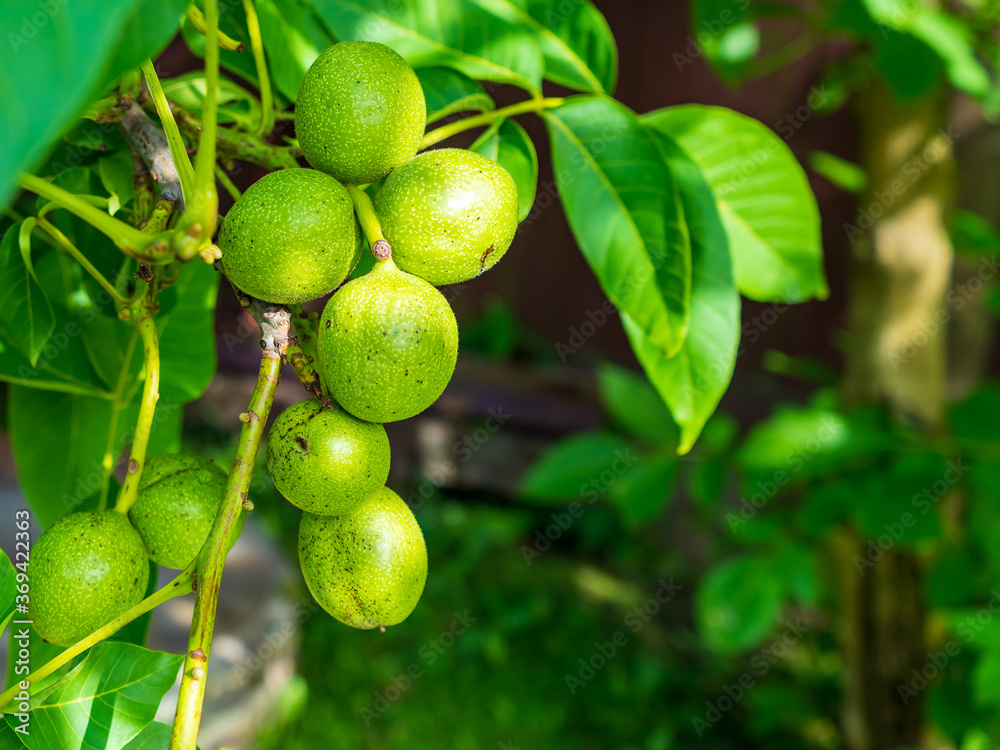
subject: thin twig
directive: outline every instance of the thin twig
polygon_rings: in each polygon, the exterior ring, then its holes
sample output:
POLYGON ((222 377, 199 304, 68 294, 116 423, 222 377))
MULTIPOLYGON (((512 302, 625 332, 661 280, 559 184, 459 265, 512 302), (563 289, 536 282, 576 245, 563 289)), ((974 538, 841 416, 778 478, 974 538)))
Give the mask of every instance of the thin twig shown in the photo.
POLYGON ((247 494, 255 462, 280 376, 282 359, 286 356, 289 334, 289 315, 286 308, 254 300, 249 308, 261 328, 262 357, 256 385, 247 412, 241 416, 242 426, 235 458, 228 478, 224 496, 209 536, 198 559, 197 588, 194 613, 182 674, 170 750, 195 750, 204 696, 221 579, 226 556, 240 515, 249 504, 247 494))

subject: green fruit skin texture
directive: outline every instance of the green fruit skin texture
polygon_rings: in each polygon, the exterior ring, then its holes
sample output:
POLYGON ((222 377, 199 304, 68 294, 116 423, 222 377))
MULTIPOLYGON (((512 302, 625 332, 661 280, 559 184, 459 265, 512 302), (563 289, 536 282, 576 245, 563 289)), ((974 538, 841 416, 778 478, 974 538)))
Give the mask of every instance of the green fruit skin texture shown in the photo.
POLYGON ((229 279, 242 291, 264 301, 283 304, 297 303, 324 296, 342 282, 357 263, 363 245, 359 226, 355 220, 352 202, 346 188, 328 175, 310 169, 287 169, 270 173, 249 187, 227 214, 219 232, 218 245, 222 252, 222 266, 229 279))
POLYGON ((326 384, 342 407, 358 418, 374 422, 389 422, 409 418, 423 411, 440 396, 454 372, 458 348, 458 331, 454 314, 443 295, 426 281, 401 271, 390 260, 378 261, 370 272, 347 283, 328 302, 321 318, 318 341, 319 364, 326 384))
POLYGON ((299 532, 299 559, 304 578, 314 598, 325 610, 342 623, 362 630, 399 624, 413 611, 422 593, 427 575, 427 550, 421 530, 411 511, 398 495, 386 487, 374 494, 353 513, 336 516, 303 515, 299 532))
POLYGON ((149 578, 147 555, 140 537, 124 515, 115 511, 89 511, 68 515, 44 532, 31 549, 29 614, 36 630, 45 640, 60 646, 69 646, 106 624, 140 602, 144 597, 149 578))
MULTIPOLYGON (((128 515, 144 543, 151 559, 158 564, 169 568, 183 569, 197 556, 209 534, 224 493, 227 477, 226 473, 212 461, 198 456, 179 454, 167 454, 153 457, 142 472, 137 498, 128 515)), ((240 514, 233 540, 237 538, 245 520, 245 514, 240 514)))
POLYGON ((374 201, 385 237, 392 247, 393 257, 399 267, 436 285, 458 283, 475 277, 496 264, 508 249, 516 232, 518 221, 518 192, 513 179, 503 167, 482 155, 462 149, 440 149, 422 153, 399 167, 390 174, 374 201))
POLYGON ((303 153, 310 165, 331 175, 345 184, 366 184, 380 180, 394 168, 416 153, 425 130, 426 108, 423 91, 416 75, 404 59, 388 46, 372 42, 346 41, 333 45, 320 55, 307 72, 300 86, 295 109, 295 130, 303 153))
POLYGON ((383 486, 388 476, 390 465, 390 446, 385 430, 381 425, 357 419, 335 404, 325 410, 315 397, 286 408, 270 429, 267 446, 267 466, 276 487, 290 503, 310 513, 322 515, 335 515, 353 511, 373 493, 383 486))

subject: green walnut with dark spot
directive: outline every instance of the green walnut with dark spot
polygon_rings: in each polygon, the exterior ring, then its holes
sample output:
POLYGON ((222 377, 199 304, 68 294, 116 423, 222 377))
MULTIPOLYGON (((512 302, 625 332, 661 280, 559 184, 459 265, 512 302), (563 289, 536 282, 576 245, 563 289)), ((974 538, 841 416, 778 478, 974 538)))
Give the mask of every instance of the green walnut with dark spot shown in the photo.
POLYGON ((383 486, 388 476, 390 464, 390 448, 385 429, 380 425, 358 419, 335 404, 326 409, 314 397, 287 408, 277 419, 270 430, 267 445, 267 467, 276 487, 290 503, 310 513, 322 515, 335 515, 353 511, 373 493, 383 486))
POLYGON ((399 167, 390 174, 374 201, 385 237, 391 246, 394 260, 401 269, 420 277, 435 285, 458 283, 475 277, 496 264, 508 249, 516 232, 518 220, 518 191, 510 174, 499 164, 479 154, 461 149, 440 149, 422 153, 399 167))
POLYGON ((70 646, 138 604, 144 597, 149 578, 148 558, 142 540, 124 514, 114 511, 89 511, 68 515, 49 528, 38 538, 31 550, 29 615, 37 632, 47 641, 59 646, 70 646))
POLYGON ((302 80, 295 107, 295 130, 302 152, 310 165, 331 175, 345 184, 366 184, 380 180, 394 168, 416 153, 425 130, 426 110, 424 94, 416 74, 403 58, 390 48, 377 42, 345 41, 328 48, 314 62, 302 80))
POLYGON ((321 297, 332 290, 344 280, 360 258, 362 244, 360 228, 355 220, 351 199, 345 188, 329 175, 311 169, 285 169, 268 174, 249 187, 227 214, 219 232, 218 245, 222 252, 222 266, 228 278, 246 294, 268 302, 283 304, 297 303, 321 297))
MULTIPOLYGON (((223 498, 227 477, 227 473, 210 460, 195 455, 167 454, 153 457, 143 470, 139 485, 137 498, 128 515, 143 541, 151 559, 168 568, 183 569, 196 557, 206 541, 223 498)), ((245 520, 245 514, 240 514, 237 530, 232 537, 234 544, 245 520)))
POLYGON ((303 515, 299 532, 299 561, 305 580, 314 598, 325 610, 342 623, 361 629, 390 626, 402 622, 414 609, 422 593, 427 575, 427 552, 422 532, 412 512, 398 495, 386 487, 371 495, 355 512, 336 516, 303 515))
POLYGON ((371 272, 349 282, 336 292, 325 307, 320 324, 318 342, 319 363, 325 382, 339 404, 356 417, 371 422, 389 422, 409 418, 423 411, 440 396, 454 372, 458 348, 458 331, 454 314, 444 296, 426 281, 402 271, 389 259, 377 261, 371 272))

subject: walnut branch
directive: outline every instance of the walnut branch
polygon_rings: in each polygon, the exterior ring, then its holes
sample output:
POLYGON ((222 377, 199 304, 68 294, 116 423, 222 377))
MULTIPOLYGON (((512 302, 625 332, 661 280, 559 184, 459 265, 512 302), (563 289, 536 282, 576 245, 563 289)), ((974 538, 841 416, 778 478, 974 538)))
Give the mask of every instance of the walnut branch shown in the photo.
POLYGON ((138 104, 133 103, 118 124, 133 154, 138 154, 147 167, 154 180, 160 185, 161 195, 179 210, 183 210, 184 202, 180 178, 169 148, 165 134, 138 104))

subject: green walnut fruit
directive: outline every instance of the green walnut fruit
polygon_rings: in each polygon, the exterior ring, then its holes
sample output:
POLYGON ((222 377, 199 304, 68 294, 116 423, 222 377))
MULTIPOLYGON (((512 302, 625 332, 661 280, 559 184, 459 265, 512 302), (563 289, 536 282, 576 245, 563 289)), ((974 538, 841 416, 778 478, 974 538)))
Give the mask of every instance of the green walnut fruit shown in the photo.
MULTIPOLYGON (((207 539, 223 497, 227 476, 223 470, 210 460, 195 455, 167 454, 153 457, 143 470, 138 490, 138 497, 129 512, 129 518, 141 537, 152 561, 169 568, 183 569, 196 557, 207 539)), ((245 520, 245 515, 240 514, 237 531, 233 537, 234 543, 245 520)))
POLYGON ((303 153, 310 165, 347 184, 366 184, 380 180, 394 168, 416 153, 425 129, 426 109, 424 95, 417 76, 404 59, 388 46, 372 42, 346 41, 331 46, 317 58, 303 78, 298 94, 295 111, 295 130, 303 153))
POLYGON ((59 646, 69 646, 106 624, 140 602, 144 597, 149 578, 147 554, 141 539, 124 514, 113 511, 89 511, 68 515, 49 528, 38 538, 31 551, 29 612, 37 632, 47 641, 59 646))
POLYGON ((328 302, 322 315, 318 340, 319 363, 326 384, 342 407, 360 419, 380 423, 406 419, 424 410, 440 396, 453 374, 457 358, 458 334, 455 316, 443 295, 426 281, 402 271, 389 259, 377 261, 370 273, 346 283, 328 302))
POLYGON ((386 487, 371 495, 355 512, 336 516, 303 515, 299 532, 299 561, 305 580, 314 598, 329 613, 344 624, 361 629, 390 626, 402 622, 414 609, 422 593, 427 575, 427 551, 422 532, 412 512, 398 495, 386 487))
POLYGON ((399 267, 436 285, 456 283, 473 278, 497 263, 511 244, 518 225, 518 193, 515 183, 507 171, 497 163, 479 154, 461 149, 441 149, 422 153, 399 167, 389 175, 374 202, 385 237, 392 247, 393 257, 399 267))
POLYGON ((329 175, 310 169, 286 169, 270 173, 249 187, 227 214, 219 233, 218 244, 222 252, 222 266, 228 278, 241 290, 251 296, 268 302, 284 304, 297 303, 325 295, 342 282, 358 261, 362 246, 360 228, 355 220, 352 202, 347 190, 329 175))
POLYGON ((267 466, 276 487, 292 504, 310 513, 322 515, 335 515, 353 511, 373 493, 384 485, 390 468, 390 448, 385 429, 380 425, 358 419, 334 404, 331 408, 324 408, 314 397, 287 408, 277 419, 270 430, 267 446, 267 466))

